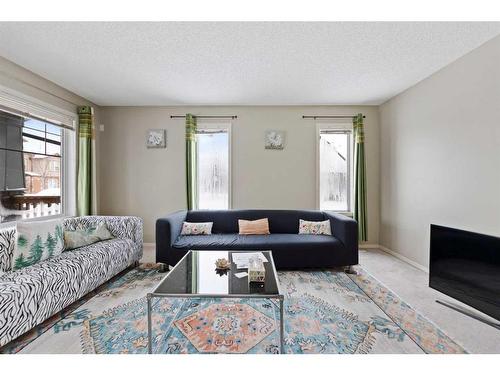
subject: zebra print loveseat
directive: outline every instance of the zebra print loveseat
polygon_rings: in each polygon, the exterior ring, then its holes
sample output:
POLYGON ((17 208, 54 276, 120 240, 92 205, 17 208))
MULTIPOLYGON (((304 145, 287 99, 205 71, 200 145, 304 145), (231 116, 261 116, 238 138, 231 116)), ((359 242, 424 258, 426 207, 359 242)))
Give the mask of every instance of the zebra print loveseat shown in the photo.
POLYGON ((65 251, 60 255, 16 271, 11 271, 13 253, 16 237, 15 227, 0 230, 0 347, 18 337, 77 300, 128 267, 139 261, 143 251, 143 226, 142 219, 136 217, 85 216, 64 219, 64 227, 69 230, 82 229, 104 221, 111 233, 116 238, 72 250, 65 251))

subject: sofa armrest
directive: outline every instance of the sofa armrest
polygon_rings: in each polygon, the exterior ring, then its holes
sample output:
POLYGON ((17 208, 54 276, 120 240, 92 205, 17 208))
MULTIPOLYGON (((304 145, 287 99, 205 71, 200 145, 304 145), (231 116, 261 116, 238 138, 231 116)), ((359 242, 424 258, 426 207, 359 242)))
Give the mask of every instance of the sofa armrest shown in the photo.
POLYGON ((142 254, 143 244, 143 221, 141 218, 132 216, 82 216, 80 217, 73 217, 65 219, 64 223, 64 227, 69 230, 84 229, 102 222, 104 222, 112 235, 117 238, 129 239, 133 241, 137 248, 142 254))
POLYGON ((166 262, 168 255, 168 251, 172 246, 181 232, 183 223, 186 219, 187 214, 187 210, 182 210, 173 213, 163 218, 156 219, 156 258, 157 262, 166 262))
POLYGON ((357 222, 353 219, 341 214, 337 213, 333 211, 324 211, 325 216, 330 220, 332 231, 332 235, 341 241, 346 247, 349 250, 355 251, 357 254, 358 248, 358 226, 357 222))

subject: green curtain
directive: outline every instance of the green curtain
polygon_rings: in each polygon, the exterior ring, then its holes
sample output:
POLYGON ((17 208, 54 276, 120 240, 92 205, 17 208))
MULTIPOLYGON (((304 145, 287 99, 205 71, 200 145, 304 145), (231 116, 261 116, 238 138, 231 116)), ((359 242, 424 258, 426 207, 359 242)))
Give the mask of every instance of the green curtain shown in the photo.
POLYGON ((78 107, 78 118, 79 122, 78 127, 78 136, 79 140, 78 159, 77 192, 77 215, 79 216, 90 215, 92 210, 92 139, 93 135, 92 120, 92 108, 88 106, 78 107))
POLYGON ((354 218, 358 223, 358 241, 367 241, 367 214, 366 191, 366 171, 365 160, 364 139, 363 114, 358 114, 353 119, 353 126, 355 141, 355 187, 354 218))
POLYGON ((191 114, 186 114, 186 175, 187 197, 187 206, 188 210, 193 210, 197 208, 197 162, 196 129, 197 131, 196 117, 191 114))

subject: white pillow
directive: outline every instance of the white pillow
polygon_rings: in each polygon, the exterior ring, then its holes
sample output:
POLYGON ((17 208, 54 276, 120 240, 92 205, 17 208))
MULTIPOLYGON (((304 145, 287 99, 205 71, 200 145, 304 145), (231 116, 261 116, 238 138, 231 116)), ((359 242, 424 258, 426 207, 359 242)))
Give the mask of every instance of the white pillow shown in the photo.
POLYGON ((330 220, 320 221, 307 221, 300 219, 299 222, 299 234, 303 234, 324 235, 332 235, 331 230, 330 220))
POLYGON ((212 230, 213 222, 196 222, 198 223, 183 222, 182 230, 181 231, 181 235, 210 235, 212 230))
POLYGON ((17 222, 17 240, 14 248, 12 270, 17 270, 24 267, 32 265, 36 263, 58 255, 62 253, 64 246, 64 237, 63 233, 62 219, 53 219, 53 220, 26 222, 17 222))

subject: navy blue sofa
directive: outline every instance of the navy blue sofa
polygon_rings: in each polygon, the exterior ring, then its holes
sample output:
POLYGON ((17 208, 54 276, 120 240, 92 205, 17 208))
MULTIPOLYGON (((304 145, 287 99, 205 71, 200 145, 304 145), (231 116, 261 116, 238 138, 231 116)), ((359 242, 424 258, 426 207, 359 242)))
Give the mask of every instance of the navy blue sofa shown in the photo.
POLYGON ((347 216, 328 211, 278 210, 216 210, 178 211, 166 217, 158 219, 156 223, 156 262, 173 266, 185 255, 188 250, 271 250, 277 269, 314 268, 325 268, 339 266, 348 266, 358 264, 358 245, 357 222, 347 216), (239 235, 238 219, 254 220, 268 217, 271 235, 239 235), (330 220, 332 231, 332 236, 322 235, 298 235, 299 219, 311 221, 319 221, 330 220), (213 222, 212 235, 180 235, 183 221, 192 222, 213 222))

